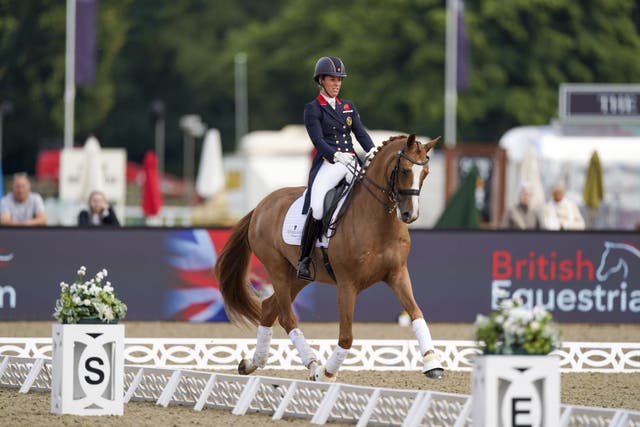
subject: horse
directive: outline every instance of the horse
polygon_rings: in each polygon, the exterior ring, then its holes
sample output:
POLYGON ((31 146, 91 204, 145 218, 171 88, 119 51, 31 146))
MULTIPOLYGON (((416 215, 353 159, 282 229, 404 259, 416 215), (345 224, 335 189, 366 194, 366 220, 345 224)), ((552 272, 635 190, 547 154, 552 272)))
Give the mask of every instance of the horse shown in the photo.
MULTIPOLYGON (((304 193, 305 187, 289 187, 276 190, 260 201, 256 207, 237 222, 219 255, 214 270, 229 318, 235 322, 258 326, 256 347, 252 359, 242 359, 237 367, 240 374, 247 375, 265 366, 268 358, 273 326, 277 319, 287 333, 309 373, 309 380, 333 382, 340 367, 347 356, 353 342, 352 325, 356 297, 363 290, 378 282, 386 282, 412 320, 413 331, 418 341, 423 360, 422 372, 429 378, 438 379, 444 377, 444 370, 435 351, 430 332, 421 310, 415 300, 407 265, 407 259, 411 243, 407 225, 417 219, 419 214, 418 198, 425 179, 429 172, 429 152, 440 138, 421 144, 413 134, 392 137, 379 146, 356 175, 348 205, 340 215, 340 222, 331 236, 327 251, 328 258, 334 274, 330 274, 327 268, 316 268, 316 281, 336 286, 339 317, 339 335, 337 345, 325 365, 321 366, 298 326, 298 321, 292 309, 292 303, 296 296, 309 282, 296 277, 296 268, 299 256, 299 246, 286 244, 281 236, 284 219, 289 206, 304 193), (260 302, 249 284, 248 274, 252 252, 262 262, 273 285, 273 294, 260 302)), ((313 253, 313 266, 323 265, 321 251, 316 246, 313 253)))
POLYGON ((604 282, 613 274, 622 271, 622 280, 625 282, 629 274, 629 262, 633 265, 638 264, 640 259, 640 250, 630 244, 617 242, 604 241, 605 250, 602 252, 600 264, 596 272, 596 277, 600 282, 604 282))

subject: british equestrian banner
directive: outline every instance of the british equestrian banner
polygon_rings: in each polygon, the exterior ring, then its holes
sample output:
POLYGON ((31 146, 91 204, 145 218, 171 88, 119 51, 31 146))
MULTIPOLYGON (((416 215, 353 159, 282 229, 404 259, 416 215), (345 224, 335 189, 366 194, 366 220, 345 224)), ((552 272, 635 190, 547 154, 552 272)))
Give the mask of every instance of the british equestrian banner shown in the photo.
MULTIPOLYGON (((526 232, 411 230, 412 247, 408 262, 415 298, 430 322, 472 322, 477 314, 489 312, 504 297, 520 296, 526 305, 541 305, 550 310, 558 321, 635 323, 640 321, 640 234, 627 232, 526 232)), ((106 267, 119 296, 129 307, 127 320, 227 321, 217 282, 211 272, 217 256, 229 235, 229 229, 154 228, 88 229, 58 228, 0 228, 0 320, 50 320, 61 281, 69 283, 74 280, 69 274, 84 264, 90 274, 106 267)), ((294 310, 302 321, 337 321, 336 287, 313 282, 299 294, 294 303, 294 310)), ((402 310, 394 295, 384 283, 378 283, 361 293, 356 301, 355 321, 395 321, 402 310)), ((272 288, 263 265, 253 256, 250 277, 252 286, 261 297, 269 295, 272 288)))

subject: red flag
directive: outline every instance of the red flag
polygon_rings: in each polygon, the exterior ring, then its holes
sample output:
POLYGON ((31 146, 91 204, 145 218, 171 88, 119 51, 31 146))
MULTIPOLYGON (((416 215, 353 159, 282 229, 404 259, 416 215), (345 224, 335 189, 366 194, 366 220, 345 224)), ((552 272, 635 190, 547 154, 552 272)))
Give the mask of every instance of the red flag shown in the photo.
POLYGON ((157 214, 162 206, 162 197, 159 183, 157 159, 155 153, 148 149, 143 161, 145 174, 145 180, 142 195, 142 208, 145 216, 153 216, 157 214))

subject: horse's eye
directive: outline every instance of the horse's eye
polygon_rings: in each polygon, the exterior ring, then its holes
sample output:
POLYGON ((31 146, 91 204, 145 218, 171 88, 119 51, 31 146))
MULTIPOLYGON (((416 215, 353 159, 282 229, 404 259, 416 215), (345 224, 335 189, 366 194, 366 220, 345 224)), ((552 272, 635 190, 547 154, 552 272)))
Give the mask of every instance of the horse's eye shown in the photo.
POLYGON ((401 174, 404 176, 408 176, 411 171, 412 170, 404 168, 402 169, 401 170, 401 174))

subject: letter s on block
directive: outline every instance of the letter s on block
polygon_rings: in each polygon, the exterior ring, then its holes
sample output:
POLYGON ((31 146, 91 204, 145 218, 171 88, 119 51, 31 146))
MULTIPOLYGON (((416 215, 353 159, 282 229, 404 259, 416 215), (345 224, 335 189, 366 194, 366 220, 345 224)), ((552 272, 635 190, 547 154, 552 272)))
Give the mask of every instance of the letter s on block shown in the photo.
POLYGON ((104 362, 101 358, 97 357, 89 357, 85 362, 85 367, 86 371, 96 374, 99 378, 95 379, 87 375, 84 378, 86 382, 92 385, 96 385, 101 383, 105 380, 105 375, 103 371, 99 368, 92 366, 92 362, 95 362, 101 366, 104 366, 104 362))

